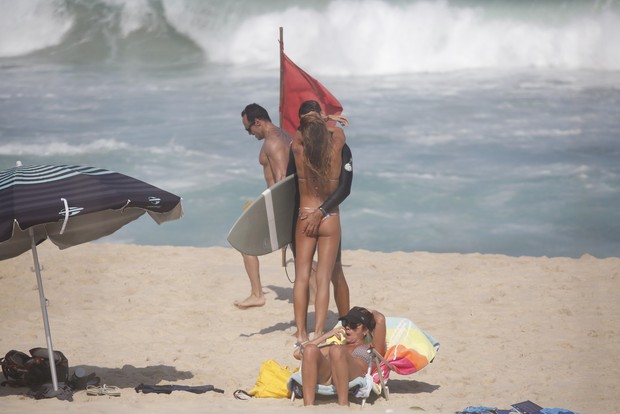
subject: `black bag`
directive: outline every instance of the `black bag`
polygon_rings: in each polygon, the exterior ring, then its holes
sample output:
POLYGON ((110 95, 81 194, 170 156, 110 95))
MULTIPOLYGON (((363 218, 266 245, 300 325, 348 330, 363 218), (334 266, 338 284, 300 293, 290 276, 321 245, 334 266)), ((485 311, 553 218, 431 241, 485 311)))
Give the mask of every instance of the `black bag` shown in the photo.
MULTIPOLYGON (((49 357, 47 348, 34 348, 30 350, 30 356, 22 352, 14 350, 9 351, 0 361, 3 374, 7 381, 1 385, 7 384, 14 386, 27 386, 32 388, 40 386, 42 384, 52 382, 51 378, 49 357)), ((64 354, 59 351, 54 351, 54 355, 56 370, 56 375, 58 382, 65 382, 68 380, 69 368, 68 361, 64 354)))

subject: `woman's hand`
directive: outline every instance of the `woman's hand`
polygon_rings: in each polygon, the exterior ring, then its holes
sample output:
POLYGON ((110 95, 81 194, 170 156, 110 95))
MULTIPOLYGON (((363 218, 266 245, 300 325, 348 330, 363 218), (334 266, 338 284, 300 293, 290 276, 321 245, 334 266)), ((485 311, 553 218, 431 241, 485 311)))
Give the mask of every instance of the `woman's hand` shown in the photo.
POLYGON ((345 328, 341 326, 336 326, 331 330, 316 338, 312 340, 299 343, 295 345, 295 349, 293 355, 296 360, 301 360, 303 355, 303 346, 310 344, 315 344, 320 348, 331 345, 333 343, 340 343, 344 341, 345 335, 345 328), (337 341, 326 341, 334 336, 337 336, 337 341))

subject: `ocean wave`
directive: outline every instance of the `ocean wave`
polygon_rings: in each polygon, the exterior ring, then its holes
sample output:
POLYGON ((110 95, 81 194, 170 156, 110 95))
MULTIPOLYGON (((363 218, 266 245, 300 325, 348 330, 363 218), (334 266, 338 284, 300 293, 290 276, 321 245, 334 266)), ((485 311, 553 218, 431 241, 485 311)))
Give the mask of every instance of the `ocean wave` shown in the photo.
POLYGON ((94 153, 98 153, 119 150, 125 150, 129 148, 128 144, 111 139, 100 139, 89 143, 76 145, 65 142, 55 141, 40 143, 30 143, 26 144, 19 142, 0 144, 0 155, 11 156, 22 156, 26 155, 47 156, 66 155, 70 156, 94 153))
POLYGON ((229 65, 258 70, 273 70, 278 68, 278 27, 284 27, 286 52, 296 63, 315 74, 340 76, 353 75, 380 75, 419 72, 436 72, 483 68, 499 69, 544 68, 620 70, 620 54, 617 41, 620 36, 620 9, 618 2, 548 1, 516 1, 480 2, 476 1, 328 0, 314 2, 273 0, 257 2, 247 0, 228 2, 213 0, 137 0, 129 2, 114 0, 33 0, 15 3, 9 0, 0 0, 3 11, 0 21, 0 58, 21 57, 58 63, 89 64, 109 63, 177 66, 181 64, 229 65))
POLYGON ((149 154, 168 157, 211 158, 209 155, 199 151, 189 149, 182 145, 178 145, 173 142, 163 146, 155 146, 147 147, 140 145, 138 146, 114 139, 97 139, 87 143, 77 143, 65 142, 53 139, 40 143, 34 143, 12 142, 0 144, 0 155, 7 156, 23 156, 27 155, 42 156, 73 156, 93 154, 98 155, 119 151, 123 151, 124 153, 149 154))

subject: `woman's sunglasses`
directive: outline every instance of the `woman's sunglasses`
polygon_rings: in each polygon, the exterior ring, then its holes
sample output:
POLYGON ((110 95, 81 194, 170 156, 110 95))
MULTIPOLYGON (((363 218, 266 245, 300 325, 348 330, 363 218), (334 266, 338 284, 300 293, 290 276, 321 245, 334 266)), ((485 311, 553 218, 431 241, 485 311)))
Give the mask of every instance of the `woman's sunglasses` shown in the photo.
POLYGON ((360 324, 361 323, 351 322, 345 319, 343 319, 342 322, 342 326, 346 328, 348 326, 350 329, 355 330, 360 324))

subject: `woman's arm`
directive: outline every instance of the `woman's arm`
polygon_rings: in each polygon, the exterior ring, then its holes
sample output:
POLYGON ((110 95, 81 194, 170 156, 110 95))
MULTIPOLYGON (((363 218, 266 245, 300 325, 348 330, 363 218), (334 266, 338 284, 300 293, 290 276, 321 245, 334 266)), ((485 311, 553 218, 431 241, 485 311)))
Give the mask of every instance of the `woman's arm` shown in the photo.
POLYGON ((387 349, 386 342, 386 323, 385 316, 378 311, 374 310, 372 311, 376 324, 373 333, 372 345, 382 356, 385 355, 387 349))
POLYGON ((307 341, 297 346, 296 347, 293 355, 296 359, 300 360, 303 352, 303 347, 309 344, 316 344, 319 348, 328 344, 323 342, 327 341, 326 340, 340 333, 344 333, 344 328, 341 326, 337 326, 328 332, 310 341, 307 341))

